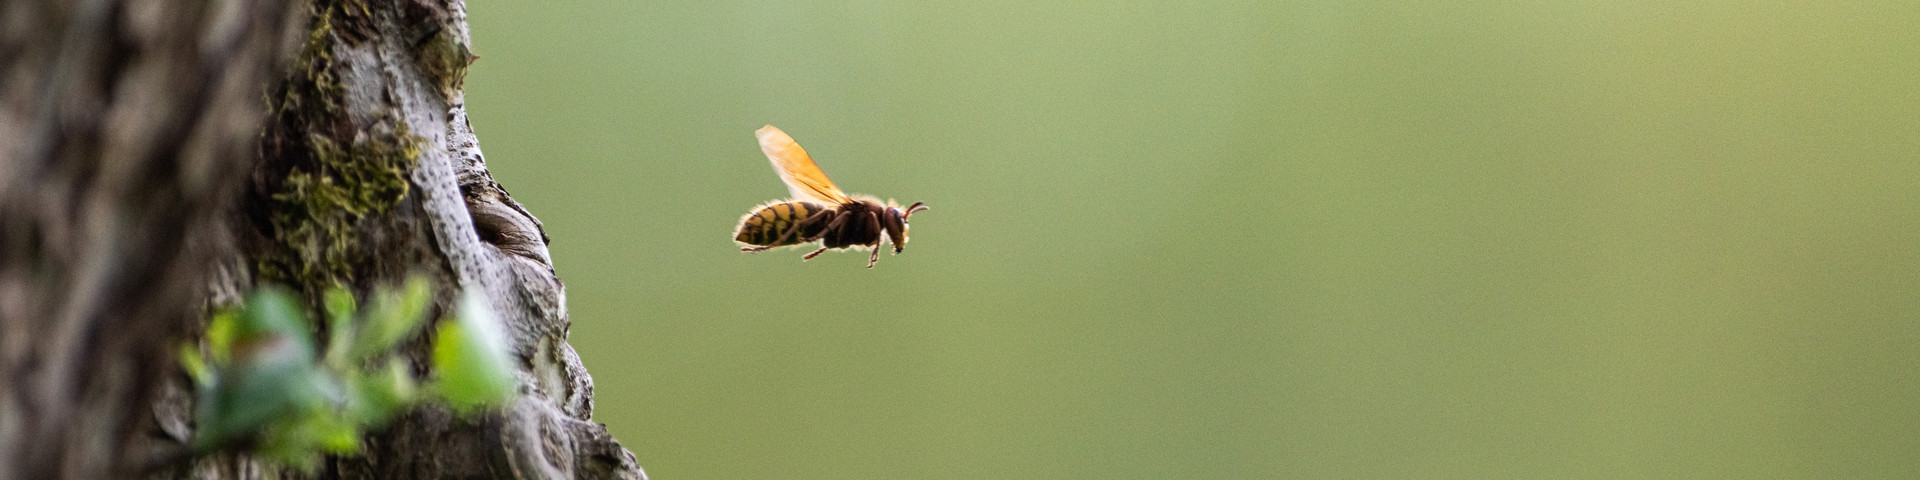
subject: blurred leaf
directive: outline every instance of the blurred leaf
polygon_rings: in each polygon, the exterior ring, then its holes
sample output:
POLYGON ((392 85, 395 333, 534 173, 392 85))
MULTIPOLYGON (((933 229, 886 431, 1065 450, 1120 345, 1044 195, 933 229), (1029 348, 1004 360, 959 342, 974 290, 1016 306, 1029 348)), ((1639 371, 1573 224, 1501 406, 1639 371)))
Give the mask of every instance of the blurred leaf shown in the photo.
POLYGON ((438 390, 452 407, 462 411, 504 403, 513 393, 514 383, 508 365, 505 343, 496 318, 482 295, 471 290, 463 297, 459 313, 453 321, 445 322, 439 327, 435 341, 433 355, 434 366, 439 373, 438 390))
POLYGON ((262 287, 249 296, 238 315, 218 314, 209 328, 209 343, 217 346, 215 354, 229 358, 218 363, 196 406, 196 445, 204 448, 251 436, 288 413, 302 407, 327 402, 319 385, 325 381, 314 363, 314 350, 306 316, 285 290, 275 287, 262 287))
MULTIPOLYGON (((371 308, 357 313, 353 296, 344 289, 330 289, 323 298, 329 335, 323 362, 317 362, 313 323, 292 293, 273 285, 259 288, 236 310, 218 312, 210 321, 207 343, 223 360, 210 365, 193 345, 183 345, 179 352, 183 366, 200 388, 195 414, 198 427, 194 444, 199 449, 241 448, 311 474, 321 454, 357 454, 365 431, 385 424, 418 401, 418 386, 407 361, 389 357, 381 368, 370 366, 418 328, 431 301, 428 282, 415 276, 399 291, 382 289, 372 293, 371 308)), ((487 327, 474 327, 450 337, 459 343, 448 352, 460 405, 495 404, 512 385, 505 373, 498 334, 487 327)), ((453 320, 456 330, 470 326, 453 320)))
POLYGON ((399 292, 384 290, 376 294, 362 327, 360 336, 352 347, 353 358, 360 360, 369 359, 389 351, 399 342, 407 338, 422 323, 431 300, 431 290, 429 282, 423 276, 411 276, 399 292))
POLYGON ((212 372, 206 363, 198 347, 192 343, 184 343, 179 346, 178 355, 180 364, 197 388, 204 388, 213 384, 216 380, 212 372))
POLYGON ((231 371, 218 376, 220 380, 197 404, 197 421, 200 428, 196 442, 202 446, 211 446, 253 434, 267 424, 297 408, 324 402, 323 392, 317 386, 321 373, 313 367, 310 346, 298 345, 297 341, 281 335, 269 335, 248 340, 247 355, 237 357, 231 371))
POLYGON ((279 286, 267 286, 259 289, 249 298, 239 328, 235 333, 234 348, 245 349, 244 343, 253 338, 261 338, 271 334, 283 336, 290 340, 285 346, 296 350, 288 353, 309 359, 313 357, 314 343, 312 337, 310 322, 290 292, 279 286))
POLYGON ((386 369, 355 376, 351 381, 351 391, 349 405, 351 414, 369 426, 382 425, 411 405, 416 397, 415 381, 404 362, 397 358, 388 360, 386 369))
POLYGON ((215 365, 224 365, 230 361, 230 353, 234 335, 238 328, 239 316, 237 309, 221 309, 213 315, 209 322, 206 334, 206 340, 210 357, 215 365))
POLYGON ((337 368, 346 368, 345 354, 354 330, 353 322, 356 306, 352 293, 339 285, 325 292, 324 302, 328 319, 328 343, 323 357, 328 364, 337 368))
POLYGON ((303 473, 312 473, 317 469, 319 457, 311 450, 310 446, 291 441, 293 436, 287 432, 266 432, 262 435, 270 440, 255 449, 258 455, 283 465, 291 467, 303 473))
POLYGON ((308 416, 308 421, 302 425, 302 437, 326 452, 332 454, 347 454, 359 452, 361 432, 360 424, 331 411, 321 411, 308 416))
POLYGON ((328 440, 337 441, 338 427, 326 424, 330 421, 321 409, 311 409, 304 411, 291 412, 280 422, 260 432, 260 443, 254 450, 257 455, 283 465, 292 467, 302 472, 311 474, 317 469, 321 446, 328 440))

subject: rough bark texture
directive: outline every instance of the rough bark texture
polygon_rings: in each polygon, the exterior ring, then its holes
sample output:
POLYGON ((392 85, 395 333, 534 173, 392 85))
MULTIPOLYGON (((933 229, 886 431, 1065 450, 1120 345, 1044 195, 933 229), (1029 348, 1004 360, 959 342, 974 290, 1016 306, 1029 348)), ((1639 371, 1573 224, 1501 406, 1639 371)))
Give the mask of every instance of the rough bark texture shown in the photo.
MULTIPOLYGON (((327 286, 345 284, 362 293, 418 273, 436 280, 435 317, 450 311, 460 291, 484 292, 502 323, 518 368, 520 395, 511 408, 463 419, 435 406, 422 407, 366 440, 362 456, 327 459, 318 478, 645 478, 633 457, 592 420, 592 381, 569 345, 563 286, 552 269, 540 223, 491 178, 465 115, 461 85, 470 50, 463 2, 439 0, 353 0, 200 2, 176 0, 15 1, 0 3, 0 100, 6 101, 0 122, 0 288, 0 372, 15 387, 0 395, 0 478, 82 478, 134 475, 191 438, 192 395, 168 354, 174 344, 201 330, 205 305, 231 303, 259 283, 290 285, 314 304, 327 286)), ((290 474, 239 454, 221 454, 146 473, 157 478, 251 478, 290 474)), ((397 351, 427 376, 426 338, 418 338, 397 351)))
POLYGON ((150 404, 173 365, 170 344, 201 318, 205 276, 217 251, 218 213, 232 203, 253 153, 262 109, 260 94, 276 71, 295 18, 282 0, 201 1, 197 0, 11 0, 0 3, 0 382, 0 479, 102 478, 126 476, 144 462, 149 443, 150 404))

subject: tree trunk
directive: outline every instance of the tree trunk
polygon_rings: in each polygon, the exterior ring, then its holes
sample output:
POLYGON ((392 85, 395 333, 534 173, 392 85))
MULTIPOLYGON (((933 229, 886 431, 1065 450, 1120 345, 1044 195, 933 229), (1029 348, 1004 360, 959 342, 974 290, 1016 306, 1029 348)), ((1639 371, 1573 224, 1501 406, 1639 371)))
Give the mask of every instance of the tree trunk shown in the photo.
MULTIPOLYGON (((460 291, 483 292, 502 323, 518 371, 519 397, 510 407, 474 418, 453 417, 443 406, 423 406, 365 440, 361 456, 328 459, 316 476, 344 478, 645 478, 631 455, 591 419, 593 384, 569 345, 563 286, 553 272, 540 223, 491 179, 465 115, 461 82, 470 57, 464 4, 456 0, 247 0, 220 2, 185 0, 12 0, 0 8, 0 226, 0 373, 13 387, 0 395, 0 479, 156 477, 239 478, 289 474, 241 454, 217 455, 159 470, 154 463, 190 440, 192 395, 170 352, 203 329, 206 307, 231 303, 260 283, 288 284, 315 306, 322 290, 340 283, 361 294, 418 273, 435 280, 435 318, 450 312, 460 291)), ((421 374, 428 364, 424 337, 400 347, 421 374)))
POLYGON ((0 398, 0 479, 91 478, 125 475, 143 463, 152 401, 164 378, 174 371, 170 345, 203 316, 204 280, 217 250, 218 214, 232 204, 253 154, 261 113, 260 93, 277 71, 293 16, 281 0, 201 1, 105 1, 11 0, 0 4, 0 153, 0 375, 8 385, 0 398))

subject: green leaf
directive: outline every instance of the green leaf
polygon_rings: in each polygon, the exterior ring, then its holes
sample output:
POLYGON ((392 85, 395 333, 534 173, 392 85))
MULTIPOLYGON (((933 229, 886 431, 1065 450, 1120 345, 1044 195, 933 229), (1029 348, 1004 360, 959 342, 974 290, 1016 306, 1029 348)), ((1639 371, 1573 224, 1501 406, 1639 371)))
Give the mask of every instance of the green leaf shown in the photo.
POLYGON ((505 343, 498 321, 486 303, 483 294, 470 291, 463 296, 459 315, 452 321, 441 323, 435 339, 433 358, 434 365, 439 374, 438 390, 447 402, 458 411, 467 411, 505 403, 514 393, 514 380, 509 369, 505 343))
MULTIPOLYGON (((416 276, 400 290, 381 289, 372 294, 371 308, 357 313, 353 296, 344 289, 331 289, 322 296, 328 335, 323 362, 316 362, 315 326, 296 297, 282 287, 264 286, 252 293, 239 309, 219 312, 210 321, 206 356, 193 344, 180 345, 180 362, 199 387, 194 445, 203 451, 239 448, 304 472, 315 472, 321 453, 348 455, 358 453, 366 430, 383 425, 418 402, 420 389, 407 362, 397 358, 374 362, 416 331, 431 303, 431 289, 425 280, 416 276)), ((445 353, 455 385, 453 397, 461 408, 500 403, 513 389, 501 340, 490 313, 481 308, 477 323, 452 320, 454 344, 445 353)))
POLYGON ((259 289, 248 299, 246 308, 234 337, 234 348, 245 349, 244 343, 250 339, 273 335, 285 336, 291 341, 289 346, 297 349, 296 353, 309 359, 313 357, 314 344, 311 331, 311 324, 291 293, 281 287, 268 286, 259 289))
POLYGON ((217 345, 217 355, 226 357, 209 377, 216 380, 207 385, 196 407, 196 421, 199 427, 195 442, 203 448, 257 435, 261 429, 297 408, 327 401, 318 385, 324 380, 314 364, 314 350, 306 316, 284 289, 264 286, 250 295, 239 316, 218 315, 209 330, 210 344, 217 345))
POLYGON ((345 368, 349 339, 353 338, 353 320, 356 307, 354 298, 351 292, 339 286, 334 286, 324 294, 324 303, 328 320, 328 343, 323 356, 327 364, 336 368, 345 368))
POLYGON ((326 370, 309 368, 298 373, 263 376, 271 379, 261 383, 274 385, 283 389, 280 395, 259 391, 244 391, 238 396, 240 401, 248 403, 278 404, 271 417, 259 425, 250 427, 249 434, 257 435, 259 445, 257 449, 263 456, 310 473, 315 466, 319 451, 341 454, 358 452, 362 430, 355 421, 342 415, 346 392, 326 370))
POLYGON ((244 438, 255 434, 265 426, 302 407, 325 403, 324 392, 318 387, 320 371, 315 369, 309 352, 300 352, 302 346, 283 336, 272 336, 255 340, 250 355, 236 357, 236 363, 230 370, 219 376, 220 381, 201 399, 196 412, 199 431, 196 443, 204 447, 222 444, 229 440, 244 438))
POLYGON ((225 365, 231 360, 231 346, 238 327, 240 313, 235 309, 228 308, 217 311, 209 321, 206 337, 209 352, 211 359, 215 365, 225 365))
POLYGON ((192 343, 184 343, 179 346, 178 352, 180 364, 197 387, 204 388, 211 386, 216 380, 212 370, 208 367, 198 347, 192 343))
POLYGON ((316 417, 312 412, 290 413, 283 421, 264 429, 260 433, 260 444, 254 449, 257 455, 282 465, 293 467, 301 472, 311 474, 317 470, 319 457, 317 450, 320 434, 306 421, 316 417))
POLYGON ((382 426, 393 417, 408 408, 417 397, 415 381, 405 363, 398 359, 389 359, 386 369, 355 376, 350 380, 352 392, 349 396, 349 414, 368 426, 382 426))
POLYGON ((350 454, 359 452, 362 431, 358 424, 340 416, 336 412, 322 411, 309 416, 300 433, 308 438, 302 439, 308 441, 330 454, 350 454))
POLYGON ((424 276, 411 276, 400 292, 384 290, 376 294, 365 320, 360 336, 353 347, 353 358, 361 360, 370 359, 390 350, 401 341, 409 337, 424 321, 431 299, 431 286, 424 276))

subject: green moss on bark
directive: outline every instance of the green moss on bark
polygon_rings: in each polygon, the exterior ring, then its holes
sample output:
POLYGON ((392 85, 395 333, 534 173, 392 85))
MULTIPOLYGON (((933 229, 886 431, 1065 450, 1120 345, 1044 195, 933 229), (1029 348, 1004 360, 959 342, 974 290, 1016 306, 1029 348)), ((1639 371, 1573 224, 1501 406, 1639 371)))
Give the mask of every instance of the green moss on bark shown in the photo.
POLYGON ((371 127, 354 126, 344 106, 346 91, 337 72, 333 51, 341 37, 333 20, 341 5, 316 5, 310 35, 284 81, 270 97, 273 119, 262 139, 263 164, 254 194, 265 208, 251 213, 270 243, 254 255, 258 280, 290 285, 306 293, 319 292, 335 284, 356 284, 355 265, 369 254, 363 241, 369 217, 387 212, 401 203, 410 189, 408 173, 419 159, 425 139, 411 133, 403 119, 379 117, 371 127))
POLYGON ((309 139, 315 162, 310 168, 295 168, 289 172, 279 190, 272 195, 274 209, 271 219, 275 242, 281 255, 262 256, 258 266, 261 279, 309 287, 320 287, 339 283, 354 284, 353 263, 364 254, 360 245, 360 222, 372 215, 384 213, 400 203, 410 189, 407 174, 419 157, 422 139, 409 133, 402 122, 393 135, 358 142, 344 149, 327 139, 316 135, 309 139))
POLYGON ((475 58, 467 47, 459 41, 452 30, 442 29, 431 38, 419 45, 415 57, 417 66, 429 78, 434 80, 444 98, 453 98, 456 93, 462 89, 467 67, 475 58))

